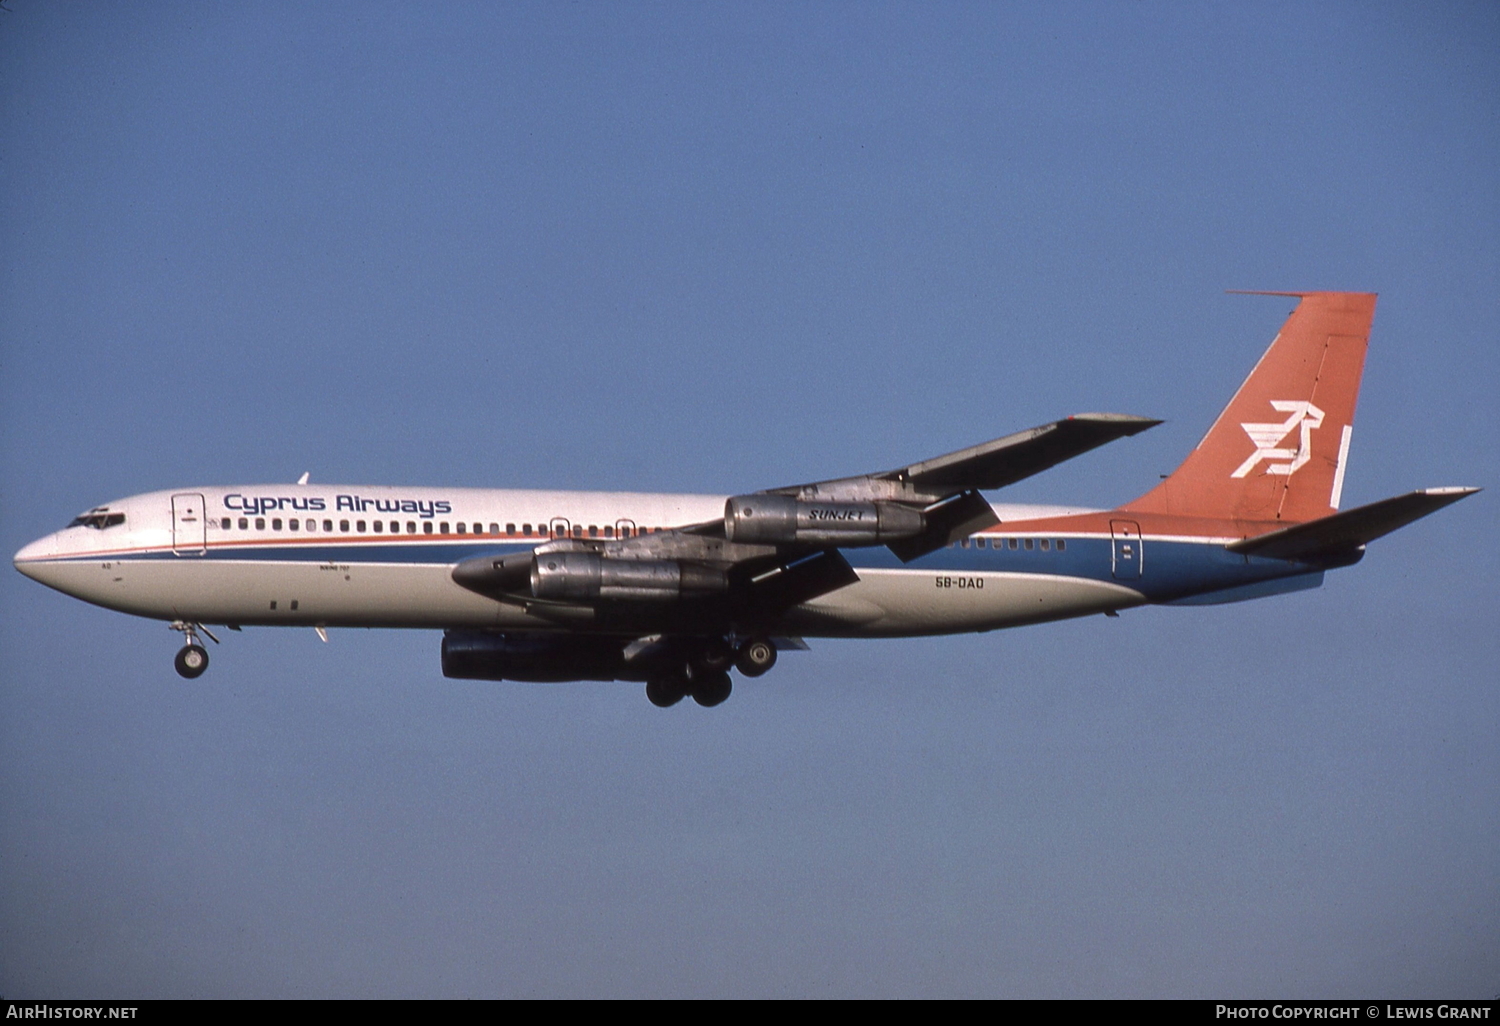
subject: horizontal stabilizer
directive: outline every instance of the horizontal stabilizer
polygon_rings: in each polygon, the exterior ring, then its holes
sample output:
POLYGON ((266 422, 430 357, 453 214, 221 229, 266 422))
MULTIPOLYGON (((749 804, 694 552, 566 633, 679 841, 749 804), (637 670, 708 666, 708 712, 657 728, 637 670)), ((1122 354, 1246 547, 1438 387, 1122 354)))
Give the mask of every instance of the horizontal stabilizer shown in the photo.
POLYGON ((1122 414, 1091 413, 1082 414, 914 464, 878 476, 886 479, 908 481, 926 490, 959 489, 997 490, 1117 439, 1134 435, 1162 423, 1156 419, 1122 414))
POLYGON ((1480 490, 1467 487, 1446 487, 1420 490, 1328 516, 1320 519, 1229 544, 1228 549, 1242 554, 1308 562, 1338 559, 1364 545, 1480 490))

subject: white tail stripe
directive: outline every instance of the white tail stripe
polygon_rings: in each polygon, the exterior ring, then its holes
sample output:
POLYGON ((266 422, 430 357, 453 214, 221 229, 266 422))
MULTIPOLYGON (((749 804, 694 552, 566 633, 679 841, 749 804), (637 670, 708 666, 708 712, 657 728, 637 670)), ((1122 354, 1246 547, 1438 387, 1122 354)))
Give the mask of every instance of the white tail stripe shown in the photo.
POLYGON ((1329 505, 1334 510, 1339 510, 1348 454, 1352 435, 1352 425, 1345 425, 1342 431, 1340 446, 1335 471, 1329 505))

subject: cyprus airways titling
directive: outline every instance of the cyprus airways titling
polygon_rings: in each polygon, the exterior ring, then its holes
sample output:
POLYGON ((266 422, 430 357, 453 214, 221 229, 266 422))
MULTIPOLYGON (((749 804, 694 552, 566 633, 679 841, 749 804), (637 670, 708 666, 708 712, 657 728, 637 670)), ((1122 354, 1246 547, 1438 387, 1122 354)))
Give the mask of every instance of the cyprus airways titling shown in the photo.
MULTIPOLYGON (((334 511, 396 513, 413 514, 425 519, 452 513, 451 502, 447 500, 424 500, 400 498, 371 498, 353 494, 339 494, 334 497, 334 511)), ((225 509, 256 515, 279 511, 327 511, 327 498, 320 496, 274 496, 231 493, 222 497, 225 509)))

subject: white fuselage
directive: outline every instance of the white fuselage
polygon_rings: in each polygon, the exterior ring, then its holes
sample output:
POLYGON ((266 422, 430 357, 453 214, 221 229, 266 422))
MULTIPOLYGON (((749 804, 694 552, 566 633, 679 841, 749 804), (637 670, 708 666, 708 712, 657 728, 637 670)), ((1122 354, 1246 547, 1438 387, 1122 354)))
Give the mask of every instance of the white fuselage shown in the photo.
MULTIPOLYGON (((556 630, 559 624, 463 588, 452 580, 452 568, 465 557, 526 551, 554 538, 612 539, 719 519, 726 497, 700 495, 294 485, 201 487, 135 496, 99 508, 125 517, 116 526, 73 526, 39 540, 15 555, 18 570, 56 589, 101 606, 146 617, 208 624, 556 630)), ((788 632, 813 636, 893 636, 975 631, 1116 610, 1148 601, 1131 583, 1110 579, 1108 541, 1081 534, 1073 538, 1071 552, 1052 540, 1045 560, 1028 545, 1014 554, 990 545, 1024 531, 1027 521, 1085 512, 1053 507, 995 506, 1003 524, 984 533, 985 549, 953 546, 903 566, 881 548, 848 550, 860 581, 789 610, 782 625, 788 632), (1093 541, 1098 558, 1085 555, 1093 541)))

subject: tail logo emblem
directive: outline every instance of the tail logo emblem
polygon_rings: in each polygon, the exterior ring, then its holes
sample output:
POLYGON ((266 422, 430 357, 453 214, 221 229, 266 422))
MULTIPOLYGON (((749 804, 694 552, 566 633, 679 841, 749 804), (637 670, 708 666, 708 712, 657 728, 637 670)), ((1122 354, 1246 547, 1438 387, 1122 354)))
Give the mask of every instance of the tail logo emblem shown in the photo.
POLYGON ((1271 462, 1266 468, 1266 473, 1289 476, 1306 464, 1311 456, 1310 433, 1324 422, 1325 412, 1308 401, 1272 400, 1270 404, 1277 411, 1290 414, 1285 421, 1270 423, 1241 423, 1242 427, 1256 446, 1255 451, 1231 474, 1231 478, 1244 478, 1261 461, 1289 461, 1285 462, 1271 462), (1282 447, 1282 443, 1300 426, 1299 445, 1296 449, 1282 447))

